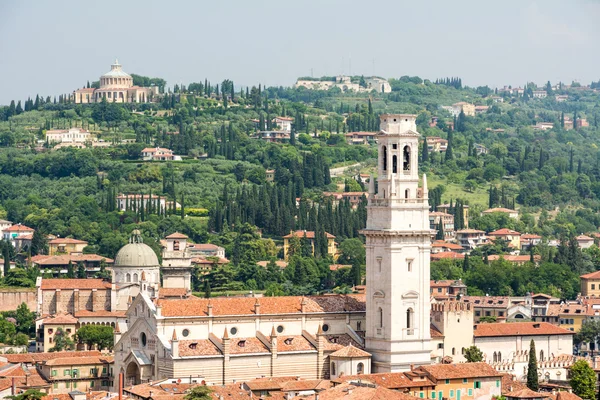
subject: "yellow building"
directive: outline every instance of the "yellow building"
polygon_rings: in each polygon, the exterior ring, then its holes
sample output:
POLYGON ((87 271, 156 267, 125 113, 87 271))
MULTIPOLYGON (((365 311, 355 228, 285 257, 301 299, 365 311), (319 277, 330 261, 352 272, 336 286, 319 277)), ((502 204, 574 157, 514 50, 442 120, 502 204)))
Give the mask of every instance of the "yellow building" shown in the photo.
POLYGON ((444 399, 453 400, 491 399, 501 395, 501 383, 502 375, 487 363, 481 362, 479 363, 464 363, 427 365, 416 368, 414 372, 425 372, 426 376, 435 384, 435 388, 429 395, 430 399, 440 400, 444 399))
POLYGON ((49 251, 49 255, 52 256, 61 254, 82 253, 84 248, 88 245, 88 242, 71 238, 56 238, 48 242, 49 251))
MULTIPOLYGON (((314 256, 314 251, 315 231, 308 231, 298 230, 287 235, 283 237, 284 241, 284 258, 287 260, 290 247, 290 243, 293 238, 297 238, 301 240, 305 237, 309 240, 312 250, 314 256)), ((335 258, 337 253, 337 246, 335 240, 335 236, 329 233, 325 232, 327 240, 327 252, 335 258)))
POLYGON ((503 228, 487 234, 492 239, 502 239, 508 242, 509 247, 516 249, 521 249, 521 234, 518 232, 507 228, 503 228))
POLYGON ((548 317, 553 317, 558 320, 560 327, 575 332, 579 332, 584 322, 590 317, 594 317, 595 310, 591 307, 589 307, 585 304, 581 304, 574 302, 571 303, 567 302, 560 304, 550 304, 547 311, 548 317))
POLYGON ((113 382, 113 373, 112 369, 113 361, 113 356, 90 356, 86 357, 65 357, 50 359, 41 363, 40 368, 41 374, 51 383, 52 393, 66 393, 77 390, 83 392, 90 390, 109 390, 113 382))
POLYGON ((42 322, 38 330, 38 335, 37 342, 43 342, 43 352, 49 352, 54 347, 54 343, 56 338, 57 332, 62 331, 64 334, 73 339, 76 332, 78 321, 76 318, 69 314, 59 314, 47 317, 42 321, 38 320, 37 322, 42 322))
POLYGON ((591 273, 580 276, 581 290, 581 295, 584 297, 589 297, 600 296, 600 271, 596 271, 591 273))

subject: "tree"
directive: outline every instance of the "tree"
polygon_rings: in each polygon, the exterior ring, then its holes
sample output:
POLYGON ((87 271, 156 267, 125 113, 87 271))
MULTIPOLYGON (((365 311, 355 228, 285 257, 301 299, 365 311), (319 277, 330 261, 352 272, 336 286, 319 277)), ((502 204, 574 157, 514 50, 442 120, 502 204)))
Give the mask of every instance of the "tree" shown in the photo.
POLYGON ((422 156, 422 160, 420 160, 424 163, 429 161, 429 156, 428 149, 427 140, 426 138, 423 142, 422 156))
POLYGON ((78 263, 77 272, 77 278, 82 279, 88 278, 87 277, 86 268, 82 261, 78 263))
POLYGON ((532 390, 537 392, 539 388, 539 383, 537 365, 537 361, 535 343, 533 339, 530 342, 530 347, 528 364, 527 375, 527 387, 532 390))
POLYGON ((71 261, 70 260, 68 265, 67 272, 67 278, 71 278, 69 279, 75 278, 75 272, 74 267, 71 261))
POLYGON ((591 368, 586 360, 578 360, 570 367, 570 378, 569 382, 575 394, 584 399, 595 399, 596 397, 595 387, 596 381, 596 376, 594 370, 591 368))
POLYGON ((90 325, 84 325, 77 331, 76 338, 78 342, 86 345, 90 350, 94 345, 99 349, 112 349, 114 345, 114 332, 112 326, 90 325))
POLYGON ((10 269, 10 258, 8 246, 5 246, 3 250, 4 263, 3 268, 3 276, 6 277, 8 276, 10 269))
POLYGON ((206 298, 210 298, 211 296, 211 288, 210 283, 208 279, 204 279, 204 288, 203 286, 204 293, 204 297, 206 298))
MULTIPOLYGON (((203 386, 196 386, 189 390, 187 394, 185 395, 184 400, 212 400, 212 391, 210 387, 201 385, 203 386)), ((23 400, 29 400, 28 398, 23 400)), ((21 398, 17 400, 22 400, 21 398)))
POLYGON ((464 356, 468 363, 469 362, 479 362, 483 361, 483 353, 477 346, 473 345, 465 349, 465 351, 464 356))
POLYGON ((56 331, 54 339, 54 346, 48 351, 53 352, 57 352, 65 350, 74 350, 75 344, 72 338, 63 329, 59 327, 56 331))
POLYGON ((46 394, 36 389, 29 389, 24 392, 17 395, 11 396, 7 396, 7 398, 14 400, 40 400, 47 395, 46 394))
POLYGON ((31 251, 32 255, 47 254, 47 241, 46 236, 40 229, 36 229, 33 235, 31 245, 31 251))

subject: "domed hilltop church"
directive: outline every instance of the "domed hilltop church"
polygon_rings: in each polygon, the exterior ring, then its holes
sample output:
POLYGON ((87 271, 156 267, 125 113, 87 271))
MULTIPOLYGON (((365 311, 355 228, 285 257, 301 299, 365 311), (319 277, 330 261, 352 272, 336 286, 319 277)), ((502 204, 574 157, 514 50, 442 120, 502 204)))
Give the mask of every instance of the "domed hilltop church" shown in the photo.
POLYGON ((73 91, 73 101, 78 104, 84 104, 101 102, 104 98, 107 102, 126 103, 132 102, 139 103, 144 103, 152 101, 153 97, 158 96, 158 86, 146 87, 134 86, 133 78, 123 70, 121 64, 116 60, 111 66, 111 70, 100 77, 99 82, 99 88, 84 88, 73 91))
MULTIPOLYGON (((367 294, 281 297, 216 298, 208 299, 187 296, 183 298, 164 297, 155 282, 156 269, 145 269, 146 279, 126 313, 126 323, 120 324, 115 339, 115 372, 124 372, 126 385, 172 377, 192 377, 218 384, 264 376, 295 376, 312 379, 373 372, 389 372, 407 370, 412 366, 431 364, 429 274, 430 245, 432 233, 429 226, 426 178, 420 189, 417 163, 419 135, 416 131, 416 115, 381 115, 382 131, 378 134, 379 152, 378 191, 371 178, 367 226, 365 230, 367 254, 367 294)), ((176 235, 167 246, 168 258, 163 257, 163 272, 166 287, 173 282, 184 282, 179 275, 192 272, 185 260, 186 239, 176 235)), ((115 276, 122 283, 124 274, 142 273, 135 270, 136 261, 151 266, 142 245, 128 244, 118 255, 115 264, 115 276), (127 249, 128 267, 124 268, 121 253, 127 249), (145 255, 133 255, 134 248, 145 255)))

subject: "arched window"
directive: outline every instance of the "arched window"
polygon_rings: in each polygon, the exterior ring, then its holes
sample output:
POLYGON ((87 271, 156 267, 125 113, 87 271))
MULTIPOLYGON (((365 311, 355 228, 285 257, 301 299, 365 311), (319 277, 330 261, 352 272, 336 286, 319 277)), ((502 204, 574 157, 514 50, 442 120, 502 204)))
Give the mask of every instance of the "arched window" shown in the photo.
POLYGON ((455 348, 452 348, 452 355, 455 355, 455 348))
POLYGON ((498 355, 498 362, 501 362, 502 360, 501 352, 499 350, 498 355))
POLYGON ((397 173, 397 156, 395 155, 393 155, 392 160, 392 171, 393 173, 397 173))
POLYGON ((138 275, 139 274, 135 273, 133 275, 133 282, 138 282, 138 275))
POLYGON ((383 326, 383 311, 381 307, 379 308, 378 309, 378 325, 381 329, 383 326))
POLYGON ((131 275, 132 274, 128 273, 126 275, 126 282, 131 282, 131 275))
POLYGON ((540 350, 540 361, 544 361, 544 354, 543 350, 540 350))
POLYGON ((357 331, 361 331, 362 324, 361 321, 357 321, 357 331))
POLYGON ((493 354, 493 361, 495 364, 498 360, 497 358, 497 354, 495 351, 493 354))
POLYGON ((408 199, 409 197, 409 193, 410 193, 409 189, 406 189, 405 192, 405 198, 408 199))
POLYGON ((383 171, 387 171, 387 148, 388 147, 384 146, 382 148, 382 163, 383 171))
POLYGON ((331 367, 330 376, 334 377, 336 374, 336 369, 335 362, 331 362, 331 367))
POLYGON ((408 334, 412 334, 412 330, 414 326, 414 312, 412 308, 408 308, 406 312, 406 327, 408 331, 408 334))
POLYGON ((405 146, 403 150, 403 170, 405 171, 409 171, 410 169, 410 148, 409 146, 405 146))
POLYGON ((364 372, 364 364, 361 362, 357 364, 357 374, 363 374, 364 372))
POLYGON ((174 251, 179 251, 180 245, 179 241, 177 240, 175 240, 173 244, 173 247, 174 251))

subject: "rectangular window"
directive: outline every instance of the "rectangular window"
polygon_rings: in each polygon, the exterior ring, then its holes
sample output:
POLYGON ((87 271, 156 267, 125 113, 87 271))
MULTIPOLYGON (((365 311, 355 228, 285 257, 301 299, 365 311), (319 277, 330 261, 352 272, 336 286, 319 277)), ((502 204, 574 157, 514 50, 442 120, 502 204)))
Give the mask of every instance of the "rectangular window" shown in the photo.
POLYGON ((500 380, 496 380, 496 387, 500 387, 501 380, 500 382, 500 380))
POLYGON ((64 376, 71 376, 71 370, 69 369, 65 369, 64 372, 64 376))
POLYGON ((58 382, 54 382, 53 387, 54 389, 58 389, 58 382))
POLYGON ((51 375, 52 376, 57 376, 57 370, 52 370, 51 375))
POLYGON ((72 371, 72 375, 73 377, 77 377, 78 375, 78 369, 73 369, 72 371))
POLYGON ((491 312, 489 311, 485 311, 485 316, 491 316, 491 312))
POLYGON ((463 383, 467 383, 468 381, 468 379, 464 378, 463 379, 463 383))
POLYGON ((422 392, 420 392, 420 396, 418 397, 423 398, 424 398, 424 393, 422 392))
POLYGON ((431 397, 432 399, 436 399, 436 392, 434 391, 431 392, 431 397))
POLYGON ((445 384, 449 384, 450 382, 449 378, 448 380, 447 378, 445 381, 445 384))
POLYGON ((499 314, 500 317, 503 317, 504 316, 504 312, 502 311, 500 311, 499 314))
POLYGON ((449 392, 449 396, 450 398, 454 398, 454 390, 451 389, 449 392))
POLYGON ((481 387, 481 382, 479 381, 475 381, 474 384, 474 388, 476 389, 480 389, 481 387))
POLYGON ((105 367, 103 367, 102 372, 102 374, 106 374, 107 372, 107 368, 105 367))
POLYGON ((407 266, 408 272, 411 272, 412 271, 412 267, 413 261, 414 260, 410 259, 408 260, 407 261, 407 266))
POLYGON ((475 316, 480 317, 481 313, 480 311, 475 311, 475 316))
POLYGON ((468 396, 472 396, 473 394, 473 389, 470 389, 469 387, 468 392, 468 396))
POLYGON ((591 284, 591 289, 594 290, 595 290, 595 284, 591 284))
POLYGON ((90 381, 90 385, 89 386, 90 388, 94 387, 94 381, 90 381))
POLYGON ((76 388, 77 386, 77 381, 73 381, 73 388, 76 388))

